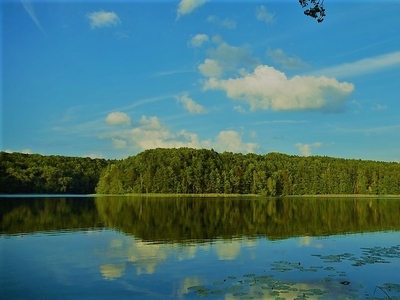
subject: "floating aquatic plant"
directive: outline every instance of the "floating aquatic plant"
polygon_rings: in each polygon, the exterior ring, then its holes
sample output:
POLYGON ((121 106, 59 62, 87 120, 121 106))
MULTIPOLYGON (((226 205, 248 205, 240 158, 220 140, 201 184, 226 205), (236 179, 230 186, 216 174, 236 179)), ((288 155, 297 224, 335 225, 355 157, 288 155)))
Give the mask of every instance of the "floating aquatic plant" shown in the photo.
MULTIPOLYGON (((349 280, 346 272, 338 270, 332 266, 327 266, 319 265, 306 267, 299 262, 281 261, 272 262, 269 269, 271 273, 259 275, 252 273, 245 274, 241 277, 230 275, 222 280, 214 281, 212 286, 193 286, 188 289, 195 293, 200 297, 213 296, 219 296, 224 295, 234 299, 273 299, 278 300, 293 299, 313 299, 324 300, 335 299, 392 300, 400 300, 400 283, 386 283, 381 286, 376 287, 372 296, 368 295, 363 285, 355 285, 349 280), (280 274, 288 272, 319 272, 325 274, 321 278, 313 283, 307 284, 280 279, 280 274), (383 292, 383 297, 379 298, 375 296, 377 289, 383 292)), ((315 254, 311 256, 319 257, 325 263, 340 263, 346 261, 352 262, 351 266, 362 266, 367 264, 386 263, 390 263, 390 259, 400 258, 400 245, 386 248, 381 247, 361 248, 362 255, 357 256, 350 253, 346 253, 335 255, 321 255, 315 254)))

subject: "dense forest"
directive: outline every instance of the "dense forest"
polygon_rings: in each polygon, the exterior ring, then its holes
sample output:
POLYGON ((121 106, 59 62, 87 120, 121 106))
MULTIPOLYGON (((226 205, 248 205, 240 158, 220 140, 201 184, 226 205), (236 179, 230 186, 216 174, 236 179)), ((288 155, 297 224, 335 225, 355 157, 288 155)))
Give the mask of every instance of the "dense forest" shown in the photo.
POLYGON ((145 151, 122 160, 112 160, 16 153, 0 152, 0 193, 39 194, 90 194, 95 192, 101 194, 151 193, 186 194, 256 194, 266 196, 297 195, 342 194, 400 195, 400 163, 381 162, 316 156, 304 157, 273 153, 263 155, 234 153, 228 152, 218 153, 213 150, 184 148, 163 149, 159 148, 145 151))
POLYGON ((8 153, 0 152, 0 193, 37 194, 86 194, 93 193, 98 182, 102 170, 111 162, 104 159, 96 159, 75 157, 55 156, 45 156, 36 154, 8 153))
POLYGON ((213 193, 236 194, 256 194, 268 196, 294 195, 341 194, 400 195, 400 163, 379 162, 316 156, 304 157, 273 153, 264 155, 250 154, 246 155, 228 152, 218 153, 212 150, 199 150, 187 148, 171 149, 163 149, 147 150, 135 156, 108 165, 103 171, 96 189, 98 194, 155 193, 185 193, 194 194, 213 193))

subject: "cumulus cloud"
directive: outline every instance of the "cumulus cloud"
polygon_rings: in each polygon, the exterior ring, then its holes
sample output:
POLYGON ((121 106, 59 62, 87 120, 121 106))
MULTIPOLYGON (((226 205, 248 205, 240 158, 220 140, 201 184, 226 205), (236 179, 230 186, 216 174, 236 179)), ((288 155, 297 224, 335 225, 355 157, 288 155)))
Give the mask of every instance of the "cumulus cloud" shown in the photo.
POLYGON ((229 151, 239 153, 252 153, 258 148, 258 144, 254 143, 243 143, 241 135, 238 132, 231 130, 227 131, 221 131, 218 135, 215 140, 214 147, 219 151, 229 151))
POLYGON ((209 40, 209 36, 205 34, 196 34, 195 36, 191 38, 190 43, 191 46, 194 47, 199 47, 203 45, 203 43, 208 42, 209 40))
MULTIPOLYGON (((17 153, 28 154, 32 154, 32 151, 29 149, 24 149, 20 151, 17 151, 17 153)), ((4 152, 9 153, 13 153, 15 152, 10 149, 6 149, 5 151, 4 149, 4 152)))
POLYGON ((125 113, 121 112, 113 112, 107 115, 109 116, 106 117, 106 121, 109 125, 113 126, 118 125, 129 125, 131 124, 131 120, 129 116, 125 113))
POLYGON ((193 114, 201 114, 206 112, 205 108, 201 105, 197 103, 192 99, 188 96, 188 93, 184 93, 183 95, 177 98, 178 102, 182 104, 186 110, 193 114))
POLYGON ((265 6, 261 5, 262 6, 257 7, 256 13, 256 17, 258 20, 266 22, 268 24, 275 22, 275 17, 273 13, 268 12, 265 6))
POLYGON ((225 72, 234 72, 240 74, 245 73, 245 68, 254 68, 259 64, 259 60, 253 56, 249 48, 245 46, 238 47, 230 45, 222 40, 219 36, 212 37, 212 42, 216 44, 215 47, 208 50, 209 58, 205 59, 204 63, 200 64, 197 68, 200 70, 201 74, 207 77, 219 77, 225 72))
POLYGON ((236 27, 236 22, 234 20, 228 19, 224 19, 223 21, 222 19, 220 23, 222 27, 224 27, 228 29, 235 29, 236 27))
POLYGON ((119 25, 121 21, 115 12, 106 12, 102 10, 94 12, 88 13, 86 15, 90 22, 91 29, 106 27, 111 27, 119 25))
POLYGON ((289 56, 285 54, 283 50, 278 48, 279 49, 273 49, 275 50, 270 49, 267 51, 267 55, 275 62, 281 64, 284 68, 291 69, 301 68, 307 65, 306 63, 299 58, 294 56, 289 56))
POLYGON ((178 19, 183 15, 184 15, 188 14, 192 12, 197 8, 205 4, 206 0, 181 0, 178 6, 176 19, 178 19))
POLYGON ((312 155, 312 148, 318 148, 323 146, 323 144, 319 142, 315 142, 317 143, 310 144, 296 143, 295 145, 299 150, 301 154, 305 156, 309 156, 312 155))
POLYGON ((224 27, 228 29, 235 29, 236 27, 236 22, 233 20, 227 18, 222 20, 218 18, 218 17, 214 15, 209 15, 207 19, 208 22, 212 22, 217 24, 222 27, 224 27))
POLYGON ((219 64, 218 61, 211 59, 205 59, 204 63, 199 65, 198 68, 202 75, 206 76, 207 77, 220 77, 222 73, 222 68, 219 64))
POLYGON ((143 116, 136 124, 133 129, 128 129, 106 132, 100 135, 100 138, 107 138, 111 140, 115 146, 121 145, 128 149, 143 151, 147 149, 162 148, 173 148, 186 147, 202 149, 203 148, 209 149, 213 148, 221 152, 225 151, 246 153, 255 151, 259 146, 255 143, 247 143, 243 141, 242 137, 238 132, 231 130, 219 132, 214 140, 209 139, 205 140, 201 140, 197 134, 181 130, 177 132, 173 132, 168 128, 155 116, 151 117, 143 116), (126 144, 122 142, 120 141, 126 141, 126 144))
POLYGON ((112 140, 113 144, 116 149, 121 149, 126 148, 127 144, 128 143, 124 140, 119 139, 115 138, 112 138, 112 140))
POLYGON ((214 37, 213 42, 217 44, 217 47, 209 50, 209 54, 211 59, 217 61, 222 68, 227 71, 236 71, 237 66, 244 66, 253 68, 259 64, 259 60, 252 56, 252 52, 248 47, 244 46, 239 47, 230 45, 219 38, 221 37, 214 37))
POLYGON ((104 155, 97 153, 89 153, 91 154, 87 154, 82 157, 88 157, 92 159, 103 159, 105 158, 104 155))
POLYGON ((299 110, 306 111, 317 110, 327 112, 337 112, 343 110, 345 100, 354 89, 354 85, 346 82, 338 82, 335 78, 304 76, 295 76, 289 79, 284 73, 266 65, 260 65, 252 73, 239 78, 224 79, 210 78, 205 82, 204 90, 224 90, 229 98, 239 100, 249 104, 251 110, 264 110, 287 111, 299 110))

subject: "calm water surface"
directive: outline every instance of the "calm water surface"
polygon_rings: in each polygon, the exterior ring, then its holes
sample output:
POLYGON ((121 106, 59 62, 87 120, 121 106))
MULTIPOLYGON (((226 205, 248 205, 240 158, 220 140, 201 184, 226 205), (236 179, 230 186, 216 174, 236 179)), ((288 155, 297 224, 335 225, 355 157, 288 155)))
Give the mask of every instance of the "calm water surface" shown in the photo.
POLYGON ((400 199, 335 199, 295 198, 273 199, 251 198, 221 198, 73 197, 41 197, 0 198, 0 299, 268 299, 400 299, 400 199))

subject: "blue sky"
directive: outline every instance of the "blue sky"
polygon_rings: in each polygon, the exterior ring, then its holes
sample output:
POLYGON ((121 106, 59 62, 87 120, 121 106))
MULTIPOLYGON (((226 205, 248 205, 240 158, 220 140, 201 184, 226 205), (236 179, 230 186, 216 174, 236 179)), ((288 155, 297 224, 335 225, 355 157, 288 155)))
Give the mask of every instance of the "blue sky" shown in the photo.
POLYGON ((148 1, 25 1, 5 1, 1 2, 2 64, 1 151, 112 158, 124 158, 150 148, 164 147, 188 147, 247 153, 279 152, 294 155, 315 155, 400 162, 400 1, 325 1, 327 16, 322 23, 304 15, 298 1, 220 1, 216 0, 148 1))

